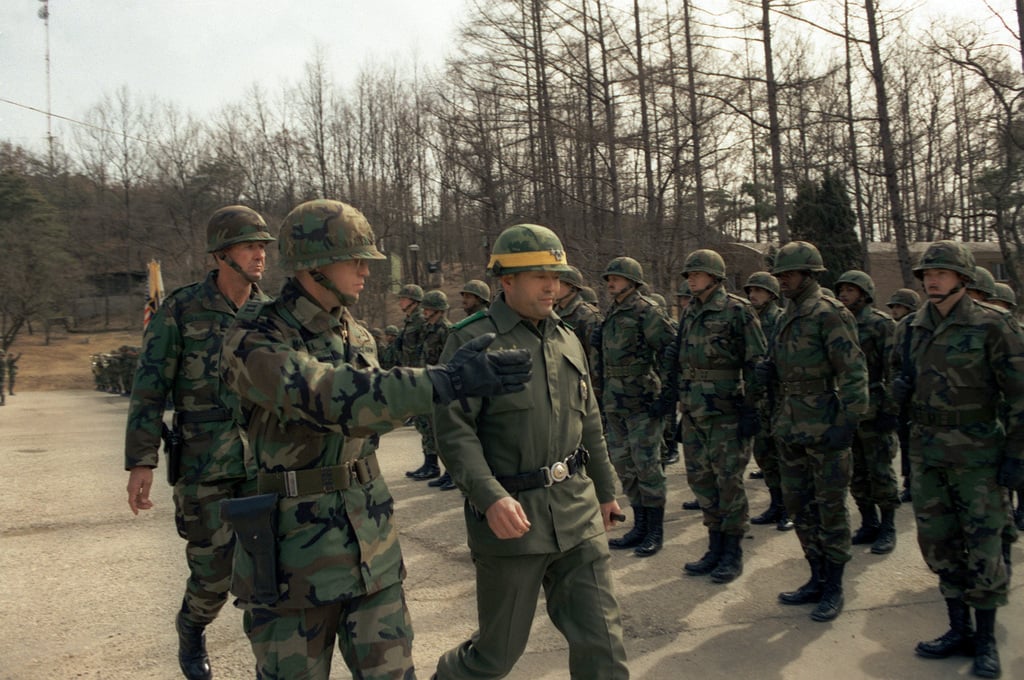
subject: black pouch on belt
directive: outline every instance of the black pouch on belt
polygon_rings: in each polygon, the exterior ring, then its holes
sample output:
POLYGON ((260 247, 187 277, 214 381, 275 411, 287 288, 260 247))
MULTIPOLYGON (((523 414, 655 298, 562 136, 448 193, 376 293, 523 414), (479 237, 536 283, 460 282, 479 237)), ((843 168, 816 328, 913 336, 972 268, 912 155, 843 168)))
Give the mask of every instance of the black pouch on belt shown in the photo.
POLYGON ((253 598, 256 603, 267 605, 273 604, 278 600, 276 539, 278 495, 273 493, 222 501, 220 507, 221 518, 225 521, 230 522, 243 551, 253 560, 253 598))

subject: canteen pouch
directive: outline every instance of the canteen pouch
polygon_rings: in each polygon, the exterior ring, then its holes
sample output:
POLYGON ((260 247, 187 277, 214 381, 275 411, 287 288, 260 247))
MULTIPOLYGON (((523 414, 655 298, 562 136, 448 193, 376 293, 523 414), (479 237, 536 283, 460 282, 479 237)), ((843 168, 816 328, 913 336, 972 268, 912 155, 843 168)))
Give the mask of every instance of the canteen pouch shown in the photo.
POLYGON ((279 599, 277 569, 277 511, 278 495, 271 493, 242 498, 223 500, 220 507, 221 519, 231 524, 241 548, 251 560, 253 585, 252 600, 259 604, 272 605, 279 599))

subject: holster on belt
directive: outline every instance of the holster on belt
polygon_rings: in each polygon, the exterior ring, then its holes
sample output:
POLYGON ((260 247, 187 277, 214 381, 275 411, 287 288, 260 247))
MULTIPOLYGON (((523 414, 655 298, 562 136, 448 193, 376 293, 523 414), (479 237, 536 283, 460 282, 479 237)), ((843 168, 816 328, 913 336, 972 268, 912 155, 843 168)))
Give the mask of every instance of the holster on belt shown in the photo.
POLYGON ((278 495, 272 493, 221 501, 220 508, 221 518, 231 524, 242 549, 253 561, 253 600, 258 603, 268 605, 275 603, 279 597, 278 589, 276 540, 278 495))
POLYGON ((181 476, 181 461, 184 445, 184 441, 180 431, 177 426, 170 428, 164 423, 162 427, 161 437, 164 442, 164 450, 166 459, 167 475, 167 480, 170 485, 174 486, 181 476))

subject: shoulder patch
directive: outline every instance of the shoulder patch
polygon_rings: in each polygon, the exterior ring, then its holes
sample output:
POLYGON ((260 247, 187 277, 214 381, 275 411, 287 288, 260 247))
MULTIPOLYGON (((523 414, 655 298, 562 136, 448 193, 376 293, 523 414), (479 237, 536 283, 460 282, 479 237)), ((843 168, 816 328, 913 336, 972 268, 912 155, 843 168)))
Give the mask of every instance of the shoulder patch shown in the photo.
POLYGON ((262 309, 267 303, 272 302, 272 300, 264 300, 250 299, 241 307, 236 315, 236 318, 242 320, 254 320, 259 316, 262 309))
POLYGON ((478 320, 486 318, 488 314, 487 310, 480 310, 465 318, 455 323, 449 328, 452 330, 459 330, 478 320))

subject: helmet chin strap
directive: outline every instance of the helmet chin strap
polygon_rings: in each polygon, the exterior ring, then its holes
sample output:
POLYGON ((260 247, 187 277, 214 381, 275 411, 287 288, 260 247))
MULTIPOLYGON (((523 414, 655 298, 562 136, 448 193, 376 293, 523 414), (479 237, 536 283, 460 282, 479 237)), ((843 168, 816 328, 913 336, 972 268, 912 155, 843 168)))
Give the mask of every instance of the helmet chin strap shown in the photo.
POLYGON ((719 280, 713 280, 712 283, 700 289, 694 289, 691 287, 690 291, 692 296, 695 298, 702 296, 706 292, 712 290, 722 282, 719 280))
POLYGON ((943 303, 951 296, 964 289, 964 285, 962 281, 959 281, 951 290, 944 294, 935 294, 929 293, 928 295, 929 299, 932 303, 937 305, 943 303))
POLYGON ((239 273, 249 284, 255 284, 259 282, 260 277, 245 272, 230 256, 227 252, 222 252, 218 257, 223 261, 232 269, 239 273))
POLYGON ((353 297, 342 293, 319 269, 310 269, 309 273, 311 277, 316 283, 330 292, 338 300, 340 305, 347 307, 354 305, 357 300, 353 297))
POLYGON ((796 298, 809 286, 812 279, 812 276, 808 273, 801 271, 800 273, 802 278, 800 283, 793 291, 784 291, 784 296, 790 299, 796 298))

